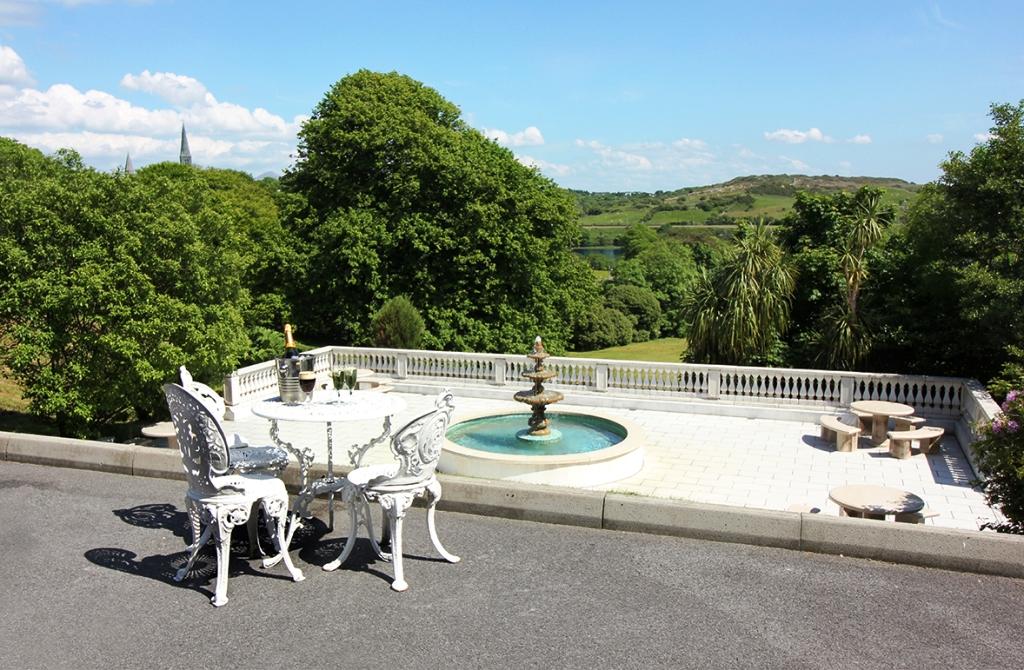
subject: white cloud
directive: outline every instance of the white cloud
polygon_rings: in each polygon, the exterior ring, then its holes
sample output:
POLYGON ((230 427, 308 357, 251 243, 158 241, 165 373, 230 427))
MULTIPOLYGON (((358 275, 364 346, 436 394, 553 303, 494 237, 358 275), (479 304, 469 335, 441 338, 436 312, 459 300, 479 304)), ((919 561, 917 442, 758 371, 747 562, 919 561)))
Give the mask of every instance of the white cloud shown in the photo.
POLYGON ((986 132, 982 133, 977 133, 973 136, 976 141, 980 143, 988 141, 994 137, 990 132, 986 132))
POLYGON ((772 141, 776 141, 793 144, 798 144, 810 141, 830 143, 834 141, 832 138, 826 135, 819 128, 813 127, 808 130, 804 131, 789 129, 780 129, 770 132, 764 132, 765 139, 772 141))
POLYGON ((927 142, 933 144, 938 144, 942 142, 944 138, 943 134, 937 133, 927 134, 926 138, 927 142))
POLYGON ((0 84, 4 84, 14 86, 29 86, 34 83, 23 61, 13 48, 5 45, 0 45, 0 84))
POLYGON ((707 144, 703 141, 698 139, 681 138, 672 142, 672 146, 681 149, 692 149, 704 151, 708 148, 707 144))
POLYGON ((550 176, 565 176, 570 174, 571 170, 570 166, 546 161, 529 156, 524 155, 522 156, 516 156, 516 160, 529 167, 533 167, 550 176))
POLYGON ((289 121, 262 108, 251 109, 232 103, 219 101, 200 81, 185 75, 144 71, 138 75, 126 74, 120 81, 126 88, 153 94, 170 103, 170 107, 146 107, 100 90, 81 91, 68 84, 57 83, 44 90, 32 88, 22 61, 13 50, 8 55, 5 47, 5 63, 21 64, 21 69, 9 65, 3 71, 20 82, 10 86, 0 81, 0 133, 47 151, 67 147, 75 149, 89 162, 103 169, 109 169, 112 160, 130 151, 136 165, 161 160, 173 160, 177 157, 180 127, 187 125, 193 158, 197 164, 252 169, 256 171, 279 171, 290 163, 295 146, 297 130, 307 117, 297 115, 289 121))
POLYGON ((156 95, 177 106, 188 106, 198 104, 210 104, 215 102, 214 98, 199 81, 191 77, 169 73, 160 72, 154 73, 145 70, 138 75, 125 74, 121 80, 121 86, 133 90, 138 90, 156 95))
POLYGON ((806 171, 809 169, 809 165, 801 160, 781 155, 780 154, 779 160, 783 162, 787 167, 801 171, 806 171))
POLYGON ((590 149, 599 156, 603 164, 607 166, 638 170, 649 170, 653 168, 651 160, 642 154, 614 149, 595 140, 588 141, 577 139, 575 143, 577 147, 590 149))
POLYGON ((858 134, 848 140, 849 143, 860 144, 872 144, 872 139, 870 135, 864 134, 858 134))
POLYGON ((503 146, 509 146, 513 147, 524 146, 538 146, 543 145, 545 141, 541 132, 536 126, 530 126, 521 131, 512 133, 497 129, 484 129, 482 134, 503 146))

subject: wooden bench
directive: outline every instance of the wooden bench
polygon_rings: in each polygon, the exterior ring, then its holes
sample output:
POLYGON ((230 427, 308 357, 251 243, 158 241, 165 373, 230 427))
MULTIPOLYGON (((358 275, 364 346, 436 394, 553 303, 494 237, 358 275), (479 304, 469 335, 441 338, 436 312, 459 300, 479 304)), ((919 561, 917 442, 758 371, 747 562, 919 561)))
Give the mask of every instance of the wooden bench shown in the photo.
POLYGON ((928 454, 937 448, 938 443, 945 431, 941 427, 924 426, 915 430, 901 431, 888 431, 890 455, 902 460, 911 457, 911 448, 914 441, 918 442, 921 453, 928 454))
POLYGON ((844 413, 839 415, 821 415, 819 421, 821 428, 821 439, 828 441, 835 440, 837 452, 853 452, 862 431, 859 418, 851 413, 844 413))

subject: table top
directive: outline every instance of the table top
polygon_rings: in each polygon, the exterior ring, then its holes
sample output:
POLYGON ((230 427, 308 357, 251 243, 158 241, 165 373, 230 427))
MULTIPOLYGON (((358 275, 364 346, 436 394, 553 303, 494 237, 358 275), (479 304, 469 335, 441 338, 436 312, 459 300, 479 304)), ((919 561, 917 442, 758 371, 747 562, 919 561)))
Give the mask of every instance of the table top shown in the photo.
POLYGON ((875 400, 863 400, 851 402, 851 408, 856 410, 873 414, 891 416, 909 416, 914 414, 915 409, 911 406, 895 402, 875 400))
POLYGON ((924 500, 915 494, 896 488, 871 485, 850 485, 833 489, 828 497, 840 506, 857 511, 875 514, 886 514, 907 513, 920 511, 925 505, 924 500))
POLYGON ((312 401, 308 403, 286 404, 278 397, 253 403, 252 410, 254 415, 273 420, 319 423, 368 420, 393 415, 405 410, 406 404, 402 398, 393 394, 358 390, 351 392, 343 391, 339 394, 332 390, 314 392, 312 401))

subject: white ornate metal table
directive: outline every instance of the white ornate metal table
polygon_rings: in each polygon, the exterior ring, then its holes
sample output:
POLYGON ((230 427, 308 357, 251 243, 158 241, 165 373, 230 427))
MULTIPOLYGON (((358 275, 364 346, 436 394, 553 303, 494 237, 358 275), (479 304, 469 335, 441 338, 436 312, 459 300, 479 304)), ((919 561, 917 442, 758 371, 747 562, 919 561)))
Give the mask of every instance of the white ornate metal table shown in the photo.
POLYGON ((350 446, 347 453, 351 466, 357 466, 365 452, 388 438, 392 429, 391 417, 407 408, 405 401, 396 395, 369 391, 316 391, 311 402, 295 403, 283 403, 279 397, 255 403, 252 408, 253 414, 271 420, 270 436, 276 444, 296 457, 300 468, 302 486, 292 508, 292 518, 287 539, 289 543, 298 525, 299 519, 309 516, 308 507, 314 496, 323 491, 329 495, 329 526, 334 529, 334 494, 343 486, 343 480, 334 476, 334 448, 333 423, 361 421, 383 418, 383 433, 364 444, 356 443, 350 446), (296 447, 281 438, 279 423, 283 422, 320 423, 325 425, 327 445, 327 475, 311 482, 308 475, 315 456, 309 447, 296 447))

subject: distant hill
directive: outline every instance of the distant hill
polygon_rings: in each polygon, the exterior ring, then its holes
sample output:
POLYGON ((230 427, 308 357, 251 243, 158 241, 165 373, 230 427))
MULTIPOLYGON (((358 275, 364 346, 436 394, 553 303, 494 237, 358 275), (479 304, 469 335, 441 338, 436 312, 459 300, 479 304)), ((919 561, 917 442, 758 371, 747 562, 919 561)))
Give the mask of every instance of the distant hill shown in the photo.
POLYGON ((921 185, 894 178, 788 175, 748 175, 718 184, 652 193, 621 192, 615 193, 572 191, 580 206, 584 229, 599 228, 605 237, 616 229, 643 222, 654 227, 668 226, 725 227, 732 228, 739 220, 765 218, 771 220, 781 219, 791 211, 796 193, 803 191, 814 193, 830 193, 843 190, 854 191, 864 186, 873 186, 885 190, 883 201, 903 210, 916 196, 921 185))

